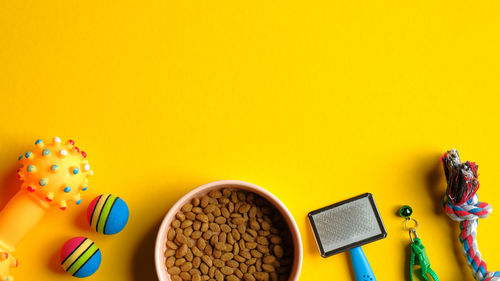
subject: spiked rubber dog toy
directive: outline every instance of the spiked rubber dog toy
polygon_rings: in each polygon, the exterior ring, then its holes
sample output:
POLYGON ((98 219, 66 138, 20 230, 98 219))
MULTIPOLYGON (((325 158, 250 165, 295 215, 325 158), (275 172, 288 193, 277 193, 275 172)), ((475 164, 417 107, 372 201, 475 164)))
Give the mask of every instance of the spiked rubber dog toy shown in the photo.
POLYGON ((92 171, 86 159, 86 153, 74 145, 74 141, 69 140, 64 144, 56 136, 50 144, 45 144, 41 139, 35 142, 35 149, 27 152, 19 157, 19 161, 22 166, 18 171, 17 176, 22 182, 21 189, 7 204, 0 212, 0 281, 12 281, 13 277, 9 275, 9 268, 18 266, 18 262, 14 255, 15 247, 26 234, 38 223, 49 208, 57 207, 64 211, 70 203, 81 204, 80 192, 87 190, 88 177, 92 176, 92 171))

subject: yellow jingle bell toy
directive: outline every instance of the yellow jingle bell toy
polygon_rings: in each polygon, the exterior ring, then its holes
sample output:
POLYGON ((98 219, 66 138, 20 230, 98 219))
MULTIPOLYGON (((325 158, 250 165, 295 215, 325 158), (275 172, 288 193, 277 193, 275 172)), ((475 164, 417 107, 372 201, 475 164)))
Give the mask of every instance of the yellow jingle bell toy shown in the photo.
POLYGON ((0 281, 12 281, 13 277, 9 275, 9 268, 18 266, 18 262, 13 254, 18 243, 40 220, 49 208, 57 207, 64 211, 70 203, 81 204, 80 192, 88 188, 88 177, 92 176, 92 171, 86 159, 86 153, 75 146, 74 141, 68 140, 64 145, 57 136, 50 144, 45 144, 41 139, 35 142, 35 149, 27 152, 19 157, 19 161, 22 166, 18 171, 17 176, 23 182, 20 191, 11 199, 0 213, 0 281))

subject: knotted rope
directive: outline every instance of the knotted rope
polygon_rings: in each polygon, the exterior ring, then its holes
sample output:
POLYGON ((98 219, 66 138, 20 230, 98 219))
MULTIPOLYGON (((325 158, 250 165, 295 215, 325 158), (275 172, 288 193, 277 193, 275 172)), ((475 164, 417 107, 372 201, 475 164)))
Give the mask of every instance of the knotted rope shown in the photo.
POLYGON ((492 208, 487 202, 478 202, 478 197, 476 193, 479 187, 479 182, 477 176, 478 166, 473 162, 461 162, 457 151, 453 149, 446 152, 440 160, 442 161, 447 182, 447 190, 443 202, 443 207, 446 214, 452 219, 460 222, 460 241, 463 246, 463 252, 476 280, 481 281, 500 281, 500 272, 496 271, 492 272, 488 271, 486 263, 482 259, 476 240, 477 232, 478 218, 486 218, 492 212, 492 208))

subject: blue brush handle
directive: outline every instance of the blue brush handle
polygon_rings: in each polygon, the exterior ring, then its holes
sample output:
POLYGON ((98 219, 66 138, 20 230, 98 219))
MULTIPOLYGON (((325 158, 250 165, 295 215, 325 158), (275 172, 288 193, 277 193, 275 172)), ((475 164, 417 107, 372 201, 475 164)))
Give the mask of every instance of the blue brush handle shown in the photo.
POLYGON ((354 273, 355 277, 357 281, 377 281, 374 275, 370 265, 361 247, 357 247, 350 250, 350 255, 354 273))

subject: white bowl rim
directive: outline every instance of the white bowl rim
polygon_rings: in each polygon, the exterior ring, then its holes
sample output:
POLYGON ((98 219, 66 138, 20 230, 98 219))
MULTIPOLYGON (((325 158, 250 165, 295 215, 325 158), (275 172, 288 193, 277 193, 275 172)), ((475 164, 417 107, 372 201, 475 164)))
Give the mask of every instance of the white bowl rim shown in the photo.
POLYGON ((220 180, 218 181, 210 182, 197 187, 193 189, 179 199, 177 201, 169 210, 165 216, 159 228, 156 239, 155 246, 155 265, 158 279, 161 281, 169 280, 168 276, 164 276, 166 270, 162 270, 166 266, 164 265, 165 259, 163 249, 164 239, 164 235, 162 235, 168 227, 168 219, 173 211, 179 209, 184 198, 190 197, 201 189, 207 189, 215 186, 224 185, 237 185, 255 189, 266 196, 273 199, 274 202, 280 206, 282 212, 283 212, 290 218, 290 222, 289 226, 292 231, 296 233, 298 241, 296 249, 294 249, 294 255, 297 255, 297 263, 292 268, 292 272, 295 268, 297 271, 296 279, 290 280, 291 281, 295 281, 299 278, 303 260, 303 247, 300 232, 294 218, 286 206, 275 196, 270 192, 263 188, 257 185, 243 181, 237 180, 220 180))

